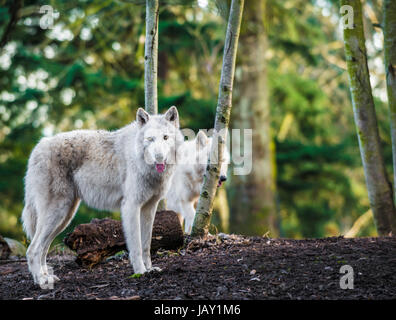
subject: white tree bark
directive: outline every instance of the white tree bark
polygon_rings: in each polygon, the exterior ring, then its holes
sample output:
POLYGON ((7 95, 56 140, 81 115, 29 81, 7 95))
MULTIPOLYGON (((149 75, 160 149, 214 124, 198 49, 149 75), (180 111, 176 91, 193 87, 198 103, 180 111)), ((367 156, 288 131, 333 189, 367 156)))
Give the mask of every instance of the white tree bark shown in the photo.
MULTIPOLYGON (((144 80, 145 94, 145 110, 150 114, 158 114, 158 98, 157 89, 158 67, 158 33, 159 11, 159 0, 146 0, 146 27, 145 50, 145 76, 144 80)), ((159 203, 157 211, 161 211, 166 210, 166 202, 163 198, 159 203)))
POLYGON ((145 110, 150 114, 157 114, 158 112, 157 80, 158 68, 158 32, 159 10, 159 0, 146 0, 146 27, 145 50, 145 77, 144 81, 145 89, 145 110))
POLYGON ((223 61, 216 114, 213 137, 213 141, 211 153, 211 159, 208 163, 202 188, 199 200, 192 230, 192 236, 204 236, 208 233, 218 181, 221 164, 223 160, 223 155, 226 139, 226 131, 228 128, 232 104, 232 93, 236 58, 240 28, 243 10, 244 0, 232 0, 227 29, 223 57, 223 61), (213 161, 213 154, 219 155, 217 161, 213 161))

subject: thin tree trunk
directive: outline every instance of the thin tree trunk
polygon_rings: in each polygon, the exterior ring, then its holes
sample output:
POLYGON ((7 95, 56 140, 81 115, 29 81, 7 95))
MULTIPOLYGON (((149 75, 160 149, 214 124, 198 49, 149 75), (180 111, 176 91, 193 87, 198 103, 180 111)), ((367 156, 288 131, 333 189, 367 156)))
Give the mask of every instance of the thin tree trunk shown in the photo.
MULTIPOLYGON (((267 63, 264 56, 268 46, 267 30, 265 26, 266 0, 251 0, 245 5, 240 34, 240 51, 237 70, 235 79, 236 83, 235 98, 232 117, 232 124, 234 128, 247 129, 252 129, 253 138, 252 171, 249 175, 234 175, 229 186, 229 190, 231 209, 231 232, 256 235, 261 235, 270 230, 270 235, 275 237, 279 234, 276 227, 275 182, 275 170, 273 148, 273 142, 270 130, 270 113, 267 80, 267 63)), ((243 139, 241 139, 240 150, 244 150, 243 139)))
MULTIPOLYGON (((394 186, 396 186, 396 2, 391 0, 384 0, 384 43, 385 61, 385 65, 387 84, 388 101, 389 105, 391 126, 392 150, 393 154, 394 186)), ((395 192, 394 198, 396 201, 396 188, 394 188, 395 192)))
POLYGON ((369 78, 362 13, 362 6, 360 0, 341 0, 341 5, 348 5, 352 6, 353 10, 354 21, 352 29, 344 28, 344 40, 348 74, 352 99, 354 115, 357 132, 369 199, 377 229, 379 235, 388 235, 392 230, 392 221, 395 215, 395 209, 393 201, 392 189, 387 177, 381 148, 374 102, 372 94, 372 90, 369 78))
MULTIPOLYGON (((146 27, 145 50, 145 77, 144 81, 145 89, 145 110, 150 114, 158 114, 158 99, 157 88, 158 66, 158 33, 159 11, 159 0, 146 0, 146 27)), ((157 211, 161 211, 166 210, 166 202, 163 198, 158 204, 157 211)))
POLYGON ((192 229, 192 236, 205 236, 208 232, 212 213, 214 197, 215 197, 221 164, 223 160, 223 152, 226 140, 226 131, 228 128, 232 104, 232 94, 235 65, 238 43, 241 22, 243 10, 244 0, 232 0, 227 29, 223 57, 223 63, 222 67, 217 108, 214 128, 213 141, 218 143, 212 143, 211 158, 207 167, 203 184, 192 229), (220 155, 216 162, 213 158, 214 154, 220 155))
POLYGON ((159 4, 158 0, 146 0, 146 27, 145 50, 145 77, 144 81, 145 87, 145 110, 150 114, 158 114, 157 82, 158 66, 158 32, 159 10, 159 4))

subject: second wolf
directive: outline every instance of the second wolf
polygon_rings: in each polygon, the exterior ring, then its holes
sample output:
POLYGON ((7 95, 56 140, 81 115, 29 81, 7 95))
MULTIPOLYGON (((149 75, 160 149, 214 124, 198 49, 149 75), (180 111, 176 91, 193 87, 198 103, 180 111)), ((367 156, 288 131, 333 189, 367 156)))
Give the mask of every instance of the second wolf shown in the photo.
MULTIPOLYGON (((190 141, 186 141, 180 146, 178 154, 178 164, 172 179, 170 188, 166 196, 166 201, 167 209, 172 210, 178 213, 181 225, 184 223, 184 232, 190 235, 195 215, 195 207, 198 200, 203 182, 208 159, 209 159, 213 138, 207 136, 203 131, 199 131, 195 139, 190 141)), ((230 160, 230 155, 226 147, 224 150, 224 160, 220 169, 220 175, 218 183, 219 188, 223 182, 227 180, 227 171, 230 160)))

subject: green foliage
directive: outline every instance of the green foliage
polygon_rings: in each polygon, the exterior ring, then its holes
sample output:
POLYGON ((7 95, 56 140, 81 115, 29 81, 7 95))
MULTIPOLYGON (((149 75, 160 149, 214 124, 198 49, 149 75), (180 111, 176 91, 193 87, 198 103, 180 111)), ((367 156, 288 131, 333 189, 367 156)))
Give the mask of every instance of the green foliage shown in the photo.
POLYGON ((134 274, 128 277, 129 278, 133 279, 137 279, 141 277, 142 276, 144 275, 139 273, 134 273, 134 274))
MULTIPOLYGON (((52 0, 50 3, 59 14, 53 29, 40 29, 37 7, 48 2, 25 0, 24 13, 11 31, 8 41, 0 53, 0 235, 21 239, 24 237, 19 219, 23 206, 23 180, 29 154, 41 137, 63 131, 83 128, 90 129, 104 128, 114 130, 134 120, 136 109, 144 104, 143 84, 144 68, 144 20, 145 8, 142 1, 138 4, 128 1, 70 1, 52 0)), ((350 227, 354 220, 368 209, 368 205, 348 90, 347 80, 341 68, 327 61, 319 49, 323 49, 336 60, 343 60, 343 51, 326 49, 329 42, 338 41, 334 25, 311 2, 267 0, 269 49, 268 78, 272 124, 276 145, 279 222, 282 235, 293 237, 317 237, 340 234, 350 227), (294 117, 285 139, 278 141, 277 136, 287 113, 294 117)), ((217 13, 225 10, 222 3, 210 1, 208 9, 201 9, 194 3, 182 3, 176 0, 162 2, 159 27, 159 108, 160 112, 172 105, 178 106, 181 117, 181 126, 195 130, 213 127, 225 33, 225 22, 217 13)), ((385 104, 377 100, 380 131, 383 139, 385 159, 390 169, 391 153, 385 104)), ((59 239, 77 224, 87 222, 92 218, 109 216, 119 219, 119 213, 98 212, 82 205, 72 223, 59 239)), ((11 1, 2 1, 0 12, 0 35, 4 33, 10 19, 11 1)), ((372 225, 362 231, 362 235, 372 234, 372 225)))

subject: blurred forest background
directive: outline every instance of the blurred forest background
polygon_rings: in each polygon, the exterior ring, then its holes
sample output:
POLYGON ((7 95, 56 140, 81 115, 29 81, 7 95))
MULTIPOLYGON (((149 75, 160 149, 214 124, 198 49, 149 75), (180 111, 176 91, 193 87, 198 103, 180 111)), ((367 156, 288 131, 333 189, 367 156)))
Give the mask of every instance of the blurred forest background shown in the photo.
MULTIPOLYGON (((269 231, 269 235, 294 238, 334 236, 345 234, 357 219, 370 210, 353 117, 337 1, 324 0, 247 0, 245 4, 236 67, 231 128, 253 128, 253 171, 249 176, 230 176, 220 193, 229 200, 218 205, 212 221, 219 231, 256 235, 262 235, 269 231)), ((145 6, 124 1, 0 0, 0 229, 1 235, 24 240, 20 217, 23 206, 23 180, 30 151, 41 137, 75 129, 116 129, 134 120, 137 108, 144 105, 144 80, 145 6), (44 15, 38 8, 48 4, 55 9, 53 28, 45 29, 39 27, 44 15)), ((222 15, 226 9, 214 5, 210 0, 190 1, 168 1, 161 2, 159 24, 159 112, 175 104, 179 110, 182 128, 212 128, 216 107, 226 23, 222 15)), ((383 34, 378 22, 382 21, 381 1, 364 1, 367 45, 370 71, 386 165, 390 175, 392 160, 383 57, 383 34)), ((98 212, 81 205, 76 217, 63 235, 77 224, 90 221, 94 217, 119 217, 119 213, 98 212)), ((357 236, 376 235, 373 219, 368 216, 367 222, 357 236)))

